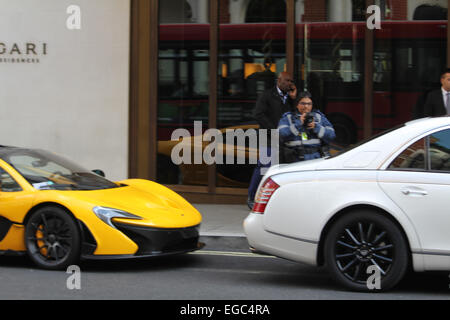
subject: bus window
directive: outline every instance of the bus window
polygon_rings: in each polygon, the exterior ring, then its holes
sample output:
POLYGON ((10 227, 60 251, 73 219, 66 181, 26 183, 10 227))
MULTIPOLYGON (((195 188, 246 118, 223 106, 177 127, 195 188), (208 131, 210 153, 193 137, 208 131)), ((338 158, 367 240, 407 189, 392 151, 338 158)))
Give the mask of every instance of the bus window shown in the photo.
POLYGON ((188 72, 187 51, 185 50, 166 49, 164 50, 160 50, 159 55, 159 75, 160 79, 159 86, 159 94, 161 98, 180 97, 188 94, 189 86, 188 72))
POLYGON ((323 95, 326 95, 327 99, 346 98, 362 98, 362 78, 360 54, 360 47, 343 40, 331 41, 327 41, 311 40, 307 61, 307 68, 309 76, 308 86, 314 84, 309 82, 319 79, 323 84, 323 95))
POLYGON ((383 50, 385 47, 380 44, 374 52, 373 60, 374 65, 373 66, 373 85, 374 91, 391 91, 391 78, 392 68, 391 64, 392 60, 391 54, 391 50, 383 50))
POLYGON ((345 146, 356 142, 358 137, 362 132, 363 108, 363 46, 364 42, 361 36, 362 24, 326 24, 324 25, 305 25, 303 32, 309 38, 297 40, 298 51, 304 53, 304 61, 299 60, 303 73, 304 87, 312 93, 315 107, 325 113, 337 132, 335 142, 340 145, 345 146))
POLYGON ((445 22, 408 22, 398 23, 383 23, 382 29, 375 32, 374 53, 374 82, 372 127, 375 133, 395 126, 415 118, 423 117, 423 106, 425 102, 427 93, 432 89, 439 88, 440 71, 445 67, 446 59, 446 33, 445 22))
POLYGON ((195 79, 193 86, 193 90, 192 95, 195 97, 208 97, 209 81, 209 72, 208 68, 209 64, 209 50, 192 50, 192 79, 195 79))
POLYGON ((224 42, 219 58, 219 73, 221 76, 219 80, 221 88, 219 92, 219 96, 232 98, 241 97, 255 99, 264 91, 274 86, 276 81, 277 74, 285 69, 285 54, 280 52, 283 47, 283 43, 279 42, 275 43, 271 43, 272 48, 270 52, 264 52, 264 47, 259 43, 243 43, 230 41, 224 42))
MULTIPOLYGON (((324 112, 335 127, 337 137, 335 142, 344 146, 355 143, 363 138, 364 116, 364 35, 366 28, 365 22, 337 23, 321 23, 296 24, 294 79, 299 90, 308 90, 312 93, 315 106, 324 112)), ((405 21, 383 22, 382 29, 375 32, 373 63, 373 103, 372 126, 374 134, 411 119, 411 114, 419 96, 424 96, 428 89, 439 87, 439 71, 445 67, 446 53, 446 21, 430 22, 405 21)), ((275 85, 277 75, 286 69, 286 25, 282 23, 266 23, 262 24, 220 24, 219 31, 217 128, 255 124, 252 114, 258 95, 265 90, 275 85)), ((193 129, 193 120, 203 120, 203 130, 208 129, 209 63, 209 25, 198 24, 160 25, 158 140, 170 140, 172 131, 177 128, 193 129)), ((186 174, 176 174, 169 181, 176 183, 186 183, 186 174)), ((218 182, 217 186, 230 186, 226 183, 218 182)))
POLYGON ((266 90, 274 87, 279 72, 284 71, 286 62, 284 50, 284 42, 275 40, 247 41, 233 40, 227 36, 227 40, 221 40, 219 60, 219 97, 217 115, 218 113, 217 122, 218 128, 247 124, 252 124, 256 123, 252 114, 257 99, 260 94, 266 90))
POLYGON ((395 69, 396 82, 395 80, 396 90, 409 91, 415 91, 430 87, 439 87, 439 78, 440 72, 445 65, 445 59, 446 59, 444 43, 436 41, 400 42, 395 49, 395 62, 396 70, 395 69))

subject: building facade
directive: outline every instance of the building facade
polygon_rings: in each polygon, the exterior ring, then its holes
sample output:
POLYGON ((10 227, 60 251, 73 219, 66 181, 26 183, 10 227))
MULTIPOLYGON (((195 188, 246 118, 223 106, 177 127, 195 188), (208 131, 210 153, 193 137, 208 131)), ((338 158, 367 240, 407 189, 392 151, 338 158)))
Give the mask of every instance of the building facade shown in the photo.
MULTIPOLYGON (((229 201, 232 195, 241 200, 245 198, 253 164, 241 160, 236 151, 233 165, 219 163, 211 164, 204 163, 173 165, 169 143, 175 128, 187 128, 192 136, 196 136, 193 124, 201 121, 203 132, 211 128, 252 128, 255 124, 251 114, 258 96, 262 91, 274 85, 276 75, 281 71, 288 71, 294 74, 298 89, 312 91, 316 106, 328 115, 337 132, 336 143, 343 146, 355 143, 371 135, 421 116, 423 100, 428 91, 439 86, 439 73, 448 63, 448 1, 367 0, 301 0, 293 1, 260 0, 180 1, 173 0, 155 3, 148 10, 147 16, 153 12, 153 26, 159 30, 150 39, 149 53, 158 58, 151 67, 159 73, 148 76, 153 90, 148 102, 153 108, 141 110, 154 121, 148 137, 151 147, 139 155, 139 147, 134 147, 135 162, 130 162, 130 173, 138 175, 143 172, 178 191, 198 195, 202 200, 229 201), (366 27, 366 9, 370 4, 380 7, 381 30, 371 30, 366 27), (150 159, 139 166, 138 161, 146 157, 150 159)), ((131 108, 139 115, 139 108, 131 108)))
POLYGON ((130 21, 130 1, 104 0, 89 1, 49 0, 36 1, 32 0, 0 0, 0 87, 0 107, 1 113, 0 144, 45 149, 64 155, 91 169, 103 169, 111 179, 125 179, 128 174, 129 83, 130 21))
POLYGON ((45 148, 66 155, 86 167, 103 169, 109 178, 117 180, 133 177, 151 179, 166 185, 195 201, 244 203, 254 164, 250 159, 256 148, 246 141, 246 149, 239 153, 234 140, 229 143, 233 152, 226 163, 208 161, 202 156, 194 162, 196 152, 203 155, 210 142, 202 135, 209 129, 216 129, 225 141, 227 127, 249 133, 257 127, 251 113, 259 94, 274 85, 277 74, 282 71, 292 72, 299 90, 309 90, 313 93, 315 107, 327 114, 337 132, 336 144, 343 147, 422 115, 423 100, 429 90, 439 87, 439 72, 450 64, 448 13, 449 0, 114 0, 41 0, 38 7, 33 0, 0 0, 0 65, 3 71, 0 77, 3 118, 0 130, 3 144, 45 148), (172 158, 179 142, 173 139, 177 129, 184 129, 198 145, 190 162, 179 163, 172 158), (368 29, 366 22, 372 15, 365 11, 371 4, 380 9, 381 29, 368 29))

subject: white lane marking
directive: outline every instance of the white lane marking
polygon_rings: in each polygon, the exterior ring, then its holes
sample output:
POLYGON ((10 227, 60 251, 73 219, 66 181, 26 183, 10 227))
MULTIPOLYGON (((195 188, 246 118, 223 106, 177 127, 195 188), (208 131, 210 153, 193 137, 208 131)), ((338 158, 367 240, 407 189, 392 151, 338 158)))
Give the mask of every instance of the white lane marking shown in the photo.
POLYGON ((241 252, 237 252, 217 251, 209 251, 204 250, 206 251, 197 251, 191 252, 188 254, 201 255, 212 255, 225 256, 246 257, 267 258, 273 258, 277 259, 277 257, 269 255, 264 255, 253 253, 241 252))
MULTIPOLYGON (((222 273, 235 274, 239 274, 260 275, 277 275, 290 276, 284 271, 278 271, 256 270, 247 270, 239 269, 235 270, 231 269, 227 269, 203 268, 189 268, 189 271, 198 272, 222 273)), ((295 276, 298 277, 297 273, 295 276)))

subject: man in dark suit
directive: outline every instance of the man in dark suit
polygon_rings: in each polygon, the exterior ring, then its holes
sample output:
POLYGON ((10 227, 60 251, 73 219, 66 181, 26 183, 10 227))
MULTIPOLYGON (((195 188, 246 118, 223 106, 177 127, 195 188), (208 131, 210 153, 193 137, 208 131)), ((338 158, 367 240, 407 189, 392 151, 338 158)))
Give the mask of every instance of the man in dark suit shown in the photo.
MULTIPOLYGON (((276 86, 262 93, 258 99, 253 114, 261 129, 268 129, 267 146, 267 156, 270 157, 270 129, 277 129, 282 115, 286 112, 292 111, 295 106, 295 101, 297 94, 297 89, 294 84, 292 76, 287 72, 281 72, 278 77, 276 86)), ((248 205, 251 209, 253 207, 254 199, 257 188, 262 178, 261 172, 261 168, 270 166, 270 164, 262 164, 259 160, 251 178, 248 194, 248 205)))
POLYGON ((441 75, 440 81, 442 85, 440 89, 436 90, 430 92, 427 97, 424 106, 424 116, 441 116, 450 114, 450 69, 446 69, 441 75))

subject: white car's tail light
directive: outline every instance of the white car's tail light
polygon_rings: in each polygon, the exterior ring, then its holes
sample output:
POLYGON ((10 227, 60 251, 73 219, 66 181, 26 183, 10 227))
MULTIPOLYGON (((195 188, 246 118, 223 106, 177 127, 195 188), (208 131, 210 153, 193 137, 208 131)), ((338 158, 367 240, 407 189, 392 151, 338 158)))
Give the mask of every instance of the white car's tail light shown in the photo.
POLYGON ((259 190, 255 198, 255 202, 253 207, 252 212, 256 213, 260 213, 263 214, 265 210, 267 204, 273 194, 279 187, 280 186, 276 183, 270 178, 268 178, 259 190))

